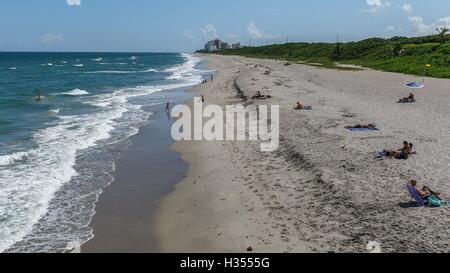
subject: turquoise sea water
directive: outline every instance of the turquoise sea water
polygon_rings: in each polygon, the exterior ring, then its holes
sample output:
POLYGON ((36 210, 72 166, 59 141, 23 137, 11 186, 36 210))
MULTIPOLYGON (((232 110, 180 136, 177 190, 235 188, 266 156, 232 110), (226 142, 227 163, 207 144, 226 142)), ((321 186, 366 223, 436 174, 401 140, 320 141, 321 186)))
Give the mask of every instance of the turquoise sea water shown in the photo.
POLYGON ((120 156, 121 145, 131 136, 151 117, 150 106, 167 103, 168 90, 178 90, 201 82, 204 71, 200 70, 200 59, 187 54, 89 53, 0 53, 0 252, 7 251, 11 252, 66 251, 77 247, 92 237, 92 230, 88 227, 94 213, 94 205, 102 189, 112 181, 110 174, 114 169, 114 160, 120 156), (43 100, 36 100, 36 96, 42 96, 43 100))

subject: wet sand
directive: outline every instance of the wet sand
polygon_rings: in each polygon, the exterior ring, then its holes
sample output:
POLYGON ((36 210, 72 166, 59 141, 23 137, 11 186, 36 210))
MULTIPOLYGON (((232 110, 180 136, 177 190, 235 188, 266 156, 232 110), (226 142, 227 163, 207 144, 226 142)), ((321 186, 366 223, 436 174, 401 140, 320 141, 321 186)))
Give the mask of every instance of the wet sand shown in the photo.
POLYGON ((116 171, 112 174, 115 180, 102 194, 96 208, 96 214, 91 225, 94 230, 94 239, 83 245, 81 251, 88 253, 145 253, 158 251, 153 234, 153 228, 154 224, 152 216, 158 206, 158 200, 172 190, 174 185, 183 178, 186 171, 186 165, 180 158, 179 154, 170 150, 170 145, 174 143, 170 135, 171 123, 161 107, 150 119, 148 124, 142 127, 138 134, 130 138, 131 145, 116 164, 116 171))

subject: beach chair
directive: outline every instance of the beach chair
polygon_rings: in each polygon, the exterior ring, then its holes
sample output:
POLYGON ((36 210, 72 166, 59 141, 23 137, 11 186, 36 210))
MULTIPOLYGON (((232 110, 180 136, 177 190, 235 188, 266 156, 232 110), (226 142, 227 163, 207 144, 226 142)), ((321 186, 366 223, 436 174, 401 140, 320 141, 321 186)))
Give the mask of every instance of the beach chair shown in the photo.
POLYGON ((412 198, 415 199, 419 207, 425 207, 425 203, 424 202, 417 192, 415 188, 411 184, 407 184, 407 188, 412 198))

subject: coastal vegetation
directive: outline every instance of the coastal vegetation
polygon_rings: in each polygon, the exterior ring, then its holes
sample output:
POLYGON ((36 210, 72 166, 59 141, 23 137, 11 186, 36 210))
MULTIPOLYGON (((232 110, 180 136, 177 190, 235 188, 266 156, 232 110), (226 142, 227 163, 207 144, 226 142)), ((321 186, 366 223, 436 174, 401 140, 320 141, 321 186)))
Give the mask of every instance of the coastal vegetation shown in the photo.
POLYGON ((278 44, 255 47, 246 47, 237 49, 222 50, 214 53, 226 55, 236 55, 248 57, 274 59, 286 61, 290 63, 303 63, 328 68, 353 69, 339 64, 347 64, 361 66, 379 70, 409 74, 431 76, 429 77, 450 78, 450 36, 447 28, 439 28, 436 35, 409 38, 405 37, 395 37, 387 39, 379 38, 371 38, 356 42, 339 43, 294 43, 278 44))

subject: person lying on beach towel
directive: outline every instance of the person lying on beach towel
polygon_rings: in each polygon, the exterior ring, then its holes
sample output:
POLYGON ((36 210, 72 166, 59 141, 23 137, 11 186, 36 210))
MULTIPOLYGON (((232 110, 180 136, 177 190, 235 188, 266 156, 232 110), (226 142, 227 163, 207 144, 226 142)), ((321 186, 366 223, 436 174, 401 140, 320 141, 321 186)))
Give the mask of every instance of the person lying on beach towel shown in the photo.
POLYGON ((312 106, 304 106, 299 102, 297 102, 297 106, 293 109, 296 110, 312 110, 312 106))
POLYGON ((267 99, 271 99, 272 97, 272 96, 268 94, 266 95, 262 95, 260 91, 257 91, 256 95, 251 98, 254 99, 260 99, 262 100, 267 99))
POLYGON ((442 207, 442 206, 447 204, 447 201, 444 201, 441 196, 443 194, 434 191, 428 187, 426 186, 425 186, 421 188, 418 186, 418 182, 415 180, 411 180, 411 185, 413 186, 417 193, 427 206, 428 205, 434 207, 442 207))
POLYGON ((404 152, 401 152, 393 150, 384 150, 381 152, 377 153, 376 158, 394 158, 400 160, 406 160, 409 158, 409 154, 404 152))
POLYGON ((347 126, 344 128, 351 130, 355 129, 359 130, 357 129, 368 130, 379 130, 377 129, 375 124, 369 124, 365 125, 357 124, 359 125, 351 126, 347 126))
POLYGON ((414 103, 416 102, 414 94, 410 93, 412 94, 408 95, 410 96, 399 100, 398 103, 414 103))

